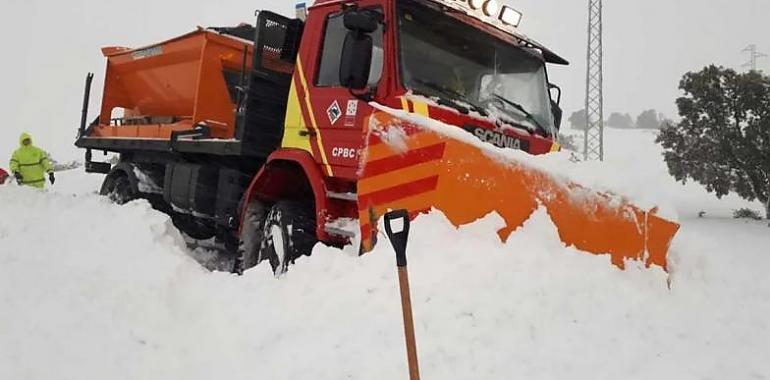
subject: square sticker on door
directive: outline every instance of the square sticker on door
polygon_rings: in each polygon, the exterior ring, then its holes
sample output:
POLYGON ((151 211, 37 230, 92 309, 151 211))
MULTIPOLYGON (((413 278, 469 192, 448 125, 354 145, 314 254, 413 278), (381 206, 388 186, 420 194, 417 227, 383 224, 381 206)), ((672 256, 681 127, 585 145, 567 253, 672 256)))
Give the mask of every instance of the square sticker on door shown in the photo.
POLYGON ((354 117, 358 114, 357 113, 358 100, 353 99, 348 101, 347 106, 346 112, 346 116, 354 117))
POLYGON ((351 127, 355 126, 356 115, 357 115, 358 100, 352 99, 354 100, 348 100, 345 114, 345 118, 344 125, 347 127, 351 127))

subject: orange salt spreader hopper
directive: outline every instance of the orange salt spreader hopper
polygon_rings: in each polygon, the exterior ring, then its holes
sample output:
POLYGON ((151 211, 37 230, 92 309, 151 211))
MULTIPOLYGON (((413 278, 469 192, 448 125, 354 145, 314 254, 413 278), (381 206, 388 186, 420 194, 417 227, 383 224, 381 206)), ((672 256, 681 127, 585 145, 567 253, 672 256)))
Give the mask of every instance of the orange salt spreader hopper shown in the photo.
POLYGON ((88 135, 97 138, 123 138, 170 139, 172 132, 187 131, 199 123, 205 123, 210 130, 211 138, 232 139, 236 137, 235 124, 235 105, 238 94, 233 90, 243 74, 252 67, 253 46, 250 42, 201 28, 173 39, 137 49, 118 47, 106 47, 101 50, 107 61, 103 98, 99 119, 88 135))
POLYGON ((667 251, 680 225, 656 216, 656 209, 643 210, 617 195, 598 192, 556 177, 525 162, 510 161, 500 154, 446 135, 435 129, 407 121, 391 112, 375 112, 371 117, 366 147, 362 155, 361 178, 358 183, 359 210, 364 248, 370 247, 376 239, 376 219, 391 209, 408 209, 412 214, 438 209, 456 226, 467 224, 496 211, 507 223, 498 233, 504 241, 540 207, 545 207, 564 244, 592 254, 609 254, 614 265, 623 268, 626 260, 643 260, 646 265, 667 268, 667 251))

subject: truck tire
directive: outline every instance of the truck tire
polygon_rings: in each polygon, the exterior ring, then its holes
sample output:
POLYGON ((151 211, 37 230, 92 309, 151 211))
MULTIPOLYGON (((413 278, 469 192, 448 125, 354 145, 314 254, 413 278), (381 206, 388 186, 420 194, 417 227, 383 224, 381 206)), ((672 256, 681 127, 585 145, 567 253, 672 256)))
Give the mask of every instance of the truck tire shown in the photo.
POLYGON ((309 256, 318 240, 316 236, 316 221, 314 209, 310 204, 293 201, 279 201, 272 206, 266 218, 263 229, 263 237, 260 252, 260 259, 269 261, 275 275, 279 276, 286 272, 290 264, 303 255, 309 256))
POLYGON ((263 258, 260 254, 261 245, 263 240, 266 215, 269 210, 262 201, 253 200, 249 203, 243 217, 243 225, 241 226, 239 239, 238 256, 235 266, 234 272, 242 274, 242 272, 259 264, 263 258))
POLYGON ((125 174, 119 173, 114 174, 106 177, 102 185, 100 192, 101 195, 106 196, 115 203, 121 205, 125 204, 137 198, 136 192, 131 184, 129 179, 125 174))

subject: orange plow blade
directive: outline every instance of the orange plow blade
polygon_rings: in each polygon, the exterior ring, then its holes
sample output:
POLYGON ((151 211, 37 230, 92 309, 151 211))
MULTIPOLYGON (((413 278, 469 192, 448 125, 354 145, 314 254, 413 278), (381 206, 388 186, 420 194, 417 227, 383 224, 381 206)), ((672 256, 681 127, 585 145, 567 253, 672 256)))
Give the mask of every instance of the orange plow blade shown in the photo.
POLYGON ((507 223, 498 233, 502 241, 527 221, 532 213, 540 207, 545 207, 563 242, 585 252, 611 255, 612 263, 623 269, 626 259, 644 261, 647 266, 656 265, 666 269, 669 245, 679 228, 678 224, 656 216, 656 209, 645 211, 614 194, 601 193, 567 181, 525 163, 502 159, 491 152, 474 145, 407 122, 386 112, 376 112, 372 117, 366 147, 362 153, 360 179, 358 184, 359 206, 363 248, 368 251, 375 244, 377 219, 390 209, 407 209, 414 215, 434 209, 441 210, 456 227, 470 223, 496 211, 507 223))

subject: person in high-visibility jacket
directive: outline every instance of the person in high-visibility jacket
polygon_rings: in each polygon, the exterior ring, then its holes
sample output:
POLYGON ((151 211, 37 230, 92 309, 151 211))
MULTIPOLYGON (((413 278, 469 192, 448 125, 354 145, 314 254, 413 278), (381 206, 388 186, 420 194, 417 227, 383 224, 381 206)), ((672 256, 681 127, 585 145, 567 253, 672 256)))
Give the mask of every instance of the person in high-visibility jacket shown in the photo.
POLYGON ((26 133, 22 133, 19 140, 20 146, 13 154, 10 163, 10 169, 19 184, 40 188, 45 188, 46 173, 51 184, 55 183, 55 178, 52 166, 45 151, 33 145, 31 136, 26 133))

